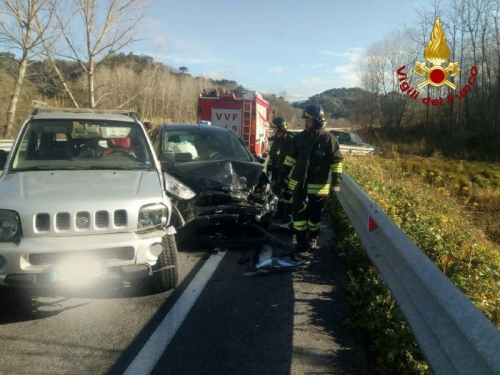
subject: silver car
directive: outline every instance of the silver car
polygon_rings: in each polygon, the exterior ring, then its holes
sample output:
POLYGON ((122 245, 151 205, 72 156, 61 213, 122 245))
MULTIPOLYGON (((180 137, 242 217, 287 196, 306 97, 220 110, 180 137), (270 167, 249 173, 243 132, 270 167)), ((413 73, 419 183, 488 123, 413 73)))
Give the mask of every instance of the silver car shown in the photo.
POLYGON ((166 189, 175 189, 174 194, 193 194, 188 188, 175 188, 176 180, 170 177, 168 186, 142 124, 133 113, 99 110, 67 110, 55 108, 37 109, 25 120, 6 161, 0 166, 4 170, 0 178, 0 285, 16 286, 49 285, 112 279, 131 280, 149 277, 159 292, 176 287, 178 281, 176 231, 169 223, 173 208, 166 189))
POLYGON ((336 137, 339 143, 340 150, 342 154, 361 155, 374 155, 378 154, 380 150, 378 146, 374 146, 367 143, 362 140, 359 134, 351 132, 336 130, 329 130, 330 133, 336 137))

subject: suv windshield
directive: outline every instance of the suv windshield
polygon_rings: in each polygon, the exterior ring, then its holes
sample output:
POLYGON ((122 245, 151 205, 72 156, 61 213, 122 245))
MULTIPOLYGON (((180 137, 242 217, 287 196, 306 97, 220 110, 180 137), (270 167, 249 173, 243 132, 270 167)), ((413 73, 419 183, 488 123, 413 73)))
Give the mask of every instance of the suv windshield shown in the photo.
POLYGON ((152 157, 145 137, 139 124, 131 122, 125 122, 94 120, 32 120, 28 125, 16 150, 9 170, 64 169, 140 169, 152 167, 152 157))
POLYGON ((217 159, 225 159, 241 161, 253 161, 252 157, 240 139, 230 132, 214 132, 195 130, 197 131, 169 131, 164 133, 163 150, 171 150, 175 152, 175 160, 180 162, 201 161, 205 161, 217 159))

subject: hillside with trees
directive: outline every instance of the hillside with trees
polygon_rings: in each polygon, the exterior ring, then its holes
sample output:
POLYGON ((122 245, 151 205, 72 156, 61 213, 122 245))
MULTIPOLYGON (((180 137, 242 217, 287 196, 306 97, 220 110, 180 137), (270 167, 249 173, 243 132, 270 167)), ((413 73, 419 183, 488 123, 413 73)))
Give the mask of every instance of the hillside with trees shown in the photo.
MULTIPOLYGON (((99 67, 95 73, 97 83, 99 81, 97 108, 132 108, 138 111, 143 119, 148 120, 156 124, 171 122, 196 122, 196 108, 198 94, 205 89, 215 88, 234 91, 239 97, 246 89, 235 81, 226 79, 216 80, 200 77, 193 77, 185 70, 177 69, 155 61, 152 56, 118 53, 109 56, 99 67)), ((54 70, 48 60, 37 60, 29 65, 21 92, 15 124, 19 126, 22 119, 32 111, 32 100, 44 102, 52 106, 65 107, 75 107, 54 70)), ((78 63, 65 60, 55 60, 54 62, 77 103, 82 107, 90 107, 85 72, 78 63)), ((14 74, 16 65, 20 62, 11 54, 0 53, 0 78, 3 83, 0 89, 0 119, 4 124, 7 105, 15 80, 14 74)), ((292 107, 283 97, 272 94, 263 96, 270 104, 271 113, 288 118, 294 129, 303 124, 300 118, 301 111, 292 107)))

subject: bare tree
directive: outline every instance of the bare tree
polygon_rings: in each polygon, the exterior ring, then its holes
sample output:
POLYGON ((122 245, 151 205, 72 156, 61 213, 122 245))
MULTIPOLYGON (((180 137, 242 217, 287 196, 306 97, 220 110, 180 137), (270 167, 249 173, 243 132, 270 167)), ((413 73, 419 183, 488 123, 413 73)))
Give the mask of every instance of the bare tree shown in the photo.
POLYGON ((21 89, 26 73, 31 55, 35 53, 41 42, 44 32, 49 25, 52 12, 44 8, 47 2, 46 0, 0 0, 0 12, 3 16, 0 20, 0 42, 10 47, 11 49, 20 53, 20 59, 16 60, 18 64, 18 68, 13 91, 11 96, 6 118, 6 122, 2 133, 4 138, 8 138, 13 136, 13 126, 21 89), (40 24, 40 28, 38 33, 35 26, 37 13, 39 16, 40 24))
POLYGON ((367 90, 371 92, 370 117, 368 125, 370 127, 374 126, 377 111, 380 119, 382 116, 380 106, 380 95, 386 91, 386 72, 387 58, 384 52, 382 43, 377 42, 370 47, 359 62, 359 72, 362 84, 367 90))
MULTIPOLYGON (((58 9, 56 13, 59 26, 64 40, 69 48, 69 54, 60 56, 71 59, 79 63, 87 77, 89 106, 94 109, 100 100, 110 93, 99 91, 100 97, 95 94, 101 88, 95 86, 95 71, 110 55, 139 40, 136 36, 136 29, 144 17, 145 0, 73 0, 72 8, 67 8, 61 2, 57 2, 58 9)), ((52 0, 55 4, 57 0, 52 0)))
MULTIPOLYGON (((47 35, 47 30, 43 30, 44 25, 42 23, 39 14, 36 14, 35 25, 38 33, 41 37, 41 41, 43 49, 43 53, 49 61, 54 71, 61 82, 66 93, 68 95, 74 106, 74 107, 79 108, 78 102, 76 100, 72 92, 68 86, 64 77, 62 73, 58 67, 53 57, 53 48, 57 40, 57 36, 55 34, 51 36, 47 35)), ((51 13, 53 10, 54 3, 51 3, 51 13)))

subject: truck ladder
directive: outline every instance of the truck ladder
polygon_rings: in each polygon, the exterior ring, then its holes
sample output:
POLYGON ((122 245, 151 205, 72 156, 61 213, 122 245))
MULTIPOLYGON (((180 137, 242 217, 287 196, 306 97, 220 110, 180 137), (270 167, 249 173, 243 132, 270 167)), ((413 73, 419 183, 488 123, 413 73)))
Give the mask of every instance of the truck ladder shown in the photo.
POLYGON ((243 110, 242 133, 242 139, 249 149, 251 149, 251 134, 252 112, 252 99, 247 99, 245 93, 241 96, 243 96, 243 110))

